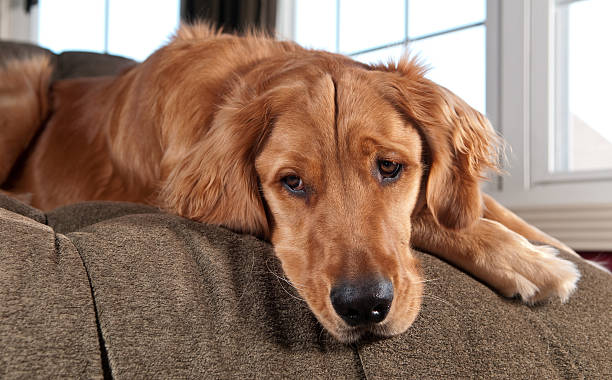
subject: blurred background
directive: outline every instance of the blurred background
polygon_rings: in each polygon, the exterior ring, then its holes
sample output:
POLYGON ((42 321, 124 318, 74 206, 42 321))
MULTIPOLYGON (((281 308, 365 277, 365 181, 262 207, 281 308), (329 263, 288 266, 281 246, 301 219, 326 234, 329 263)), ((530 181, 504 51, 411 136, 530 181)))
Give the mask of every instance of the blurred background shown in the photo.
POLYGON ((54 51, 81 50, 121 55, 140 61, 168 40, 181 22, 203 19, 223 27, 227 31, 241 33, 252 27, 265 30, 281 39, 293 40, 306 47, 342 53, 367 63, 396 60, 403 54, 417 55, 429 68, 428 77, 452 90, 488 117, 509 144, 505 176, 491 178, 485 190, 530 222, 582 252, 590 252, 602 259, 610 258, 604 252, 612 252, 612 118, 609 111, 612 85, 612 49, 605 47, 612 34, 612 0, 231 0, 225 1, 199 0, 0 0, 0 38, 35 43, 54 51))

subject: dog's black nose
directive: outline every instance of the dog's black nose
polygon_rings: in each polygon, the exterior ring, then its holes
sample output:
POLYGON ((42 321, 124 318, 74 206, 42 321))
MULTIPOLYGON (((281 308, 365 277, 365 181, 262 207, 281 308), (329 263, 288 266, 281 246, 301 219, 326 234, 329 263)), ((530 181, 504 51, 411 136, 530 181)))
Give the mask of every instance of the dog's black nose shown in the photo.
POLYGON ((384 320, 388 313, 392 302, 394 293, 392 283, 388 279, 380 277, 367 278, 351 281, 342 281, 333 287, 330 293, 331 302, 336 312, 345 322, 351 326, 365 325, 378 323, 384 320))

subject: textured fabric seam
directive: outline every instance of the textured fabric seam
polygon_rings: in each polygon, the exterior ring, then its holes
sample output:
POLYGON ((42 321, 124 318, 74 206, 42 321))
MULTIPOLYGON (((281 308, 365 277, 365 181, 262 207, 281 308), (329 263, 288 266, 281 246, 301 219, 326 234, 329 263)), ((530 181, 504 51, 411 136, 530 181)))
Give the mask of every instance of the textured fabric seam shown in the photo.
MULTIPOLYGON (((530 323, 543 332, 541 340, 550 345, 554 345, 553 349, 563 356, 564 360, 571 364, 572 369, 579 373, 581 379, 585 379, 585 374, 578 362, 571 356, 569 351, 564 346, 559 338, 554 334, 552 330, 545 321, 540 318, 533 313, 531 313, 528 318, 530 323)), ((563 372, 556 364, 552 354, 550 359, 555 365, 556 369, 561 378, 572 379, 575 377, 568 377, 563 372)))
POLYGON ((96 301, 95 292, 92 280, 88 269, 84 259, 78 247, 74 244, 70 238, 67 238, 70 242, 77 252, 80 258, 88 279, 94 310, 99 345, 101 356, 101 362, 103 374, 103 379, 113 379, 112 370, 108 356, 108 352, 106 346, 105 340, 102 332, 98 309, 96 301))
POLYGON ((362 355, 361 356, 361 351, 358 345, 356 345, 355 344, 354 349, 356 352, 359 359, 359 365, 361 366, 361 370, 363 374, 365 379, 368 380, 369 378, 369 377, 366 370, 362 355))

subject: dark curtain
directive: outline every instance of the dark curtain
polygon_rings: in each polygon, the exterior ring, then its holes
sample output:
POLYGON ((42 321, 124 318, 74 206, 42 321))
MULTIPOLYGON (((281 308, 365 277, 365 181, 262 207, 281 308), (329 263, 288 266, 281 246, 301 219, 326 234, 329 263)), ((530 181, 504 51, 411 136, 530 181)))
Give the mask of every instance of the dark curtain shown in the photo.
POLYGON ((273 35, 275 30, 276 10, 276 4, 277 0, 182 0, 181 5, 181 17, 184 22, 193 22, 199 20, 205 20, 218 27, 222 27, 225 32, 229 32, 241 34, 250 30, 261 30, 273 35))
POLYGON ((25 3, 25 7, 26 13, 29 13, 31 8, 36 5, 38 4, 38 0, 26 0, 25 3))

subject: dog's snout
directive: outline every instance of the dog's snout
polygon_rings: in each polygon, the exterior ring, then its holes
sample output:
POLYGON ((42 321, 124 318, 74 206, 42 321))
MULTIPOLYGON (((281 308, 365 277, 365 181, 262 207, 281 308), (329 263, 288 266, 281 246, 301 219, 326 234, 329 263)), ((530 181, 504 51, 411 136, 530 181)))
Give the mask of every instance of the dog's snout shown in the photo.
POLYGON ((383 321, 387 315, 391 306, 394 294, 392 282, 387 279, 380 277, 349 281, 343 281, 333 287, 330 293, 331 302, 336 312, 345 322, 351 326, 358 326, 378 323, 383 321))

